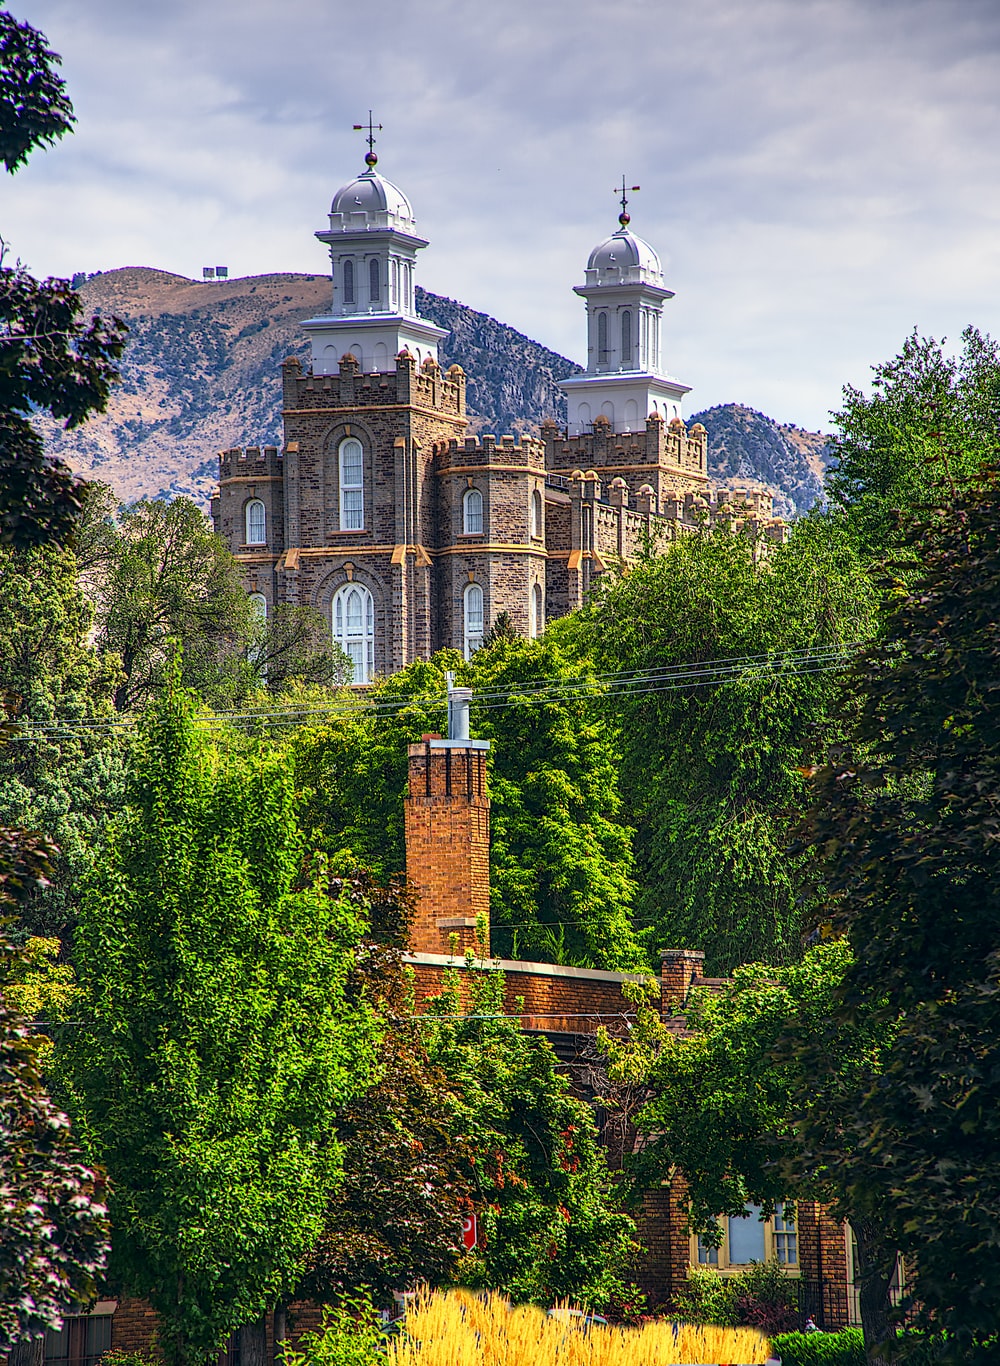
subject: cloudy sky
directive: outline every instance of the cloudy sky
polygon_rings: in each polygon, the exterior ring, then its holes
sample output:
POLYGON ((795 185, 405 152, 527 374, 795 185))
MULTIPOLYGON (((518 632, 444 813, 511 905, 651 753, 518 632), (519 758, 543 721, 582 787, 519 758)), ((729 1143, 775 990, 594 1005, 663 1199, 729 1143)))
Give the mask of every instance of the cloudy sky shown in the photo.
POLYGON ((0 233, 39 275, 143 264, 195 276, 204 264, 228 264, 232 274, 324 270, 324 250, 314 239, 336 187, 361 169, 364 144, 351 127, 372 108, 382 124, 379 168, 407 192, 429 246, 421 259, 420 282, 502 319, 568 356, 583 359, 583 306, 572 293, 591 247, 616 227, 613 187, 623 172, 642 187, 633 204, 633 226, 660 251, 675 299, 666 305, 669 370, 694 388, 690 409, 736 400, 805 426, 824 427, 845 382, 865 383, 872 363, 892 356, 910 328, 955 340, 967 322, 1000 333, 1000 1, 992 0, 416 0, 8 0, 12 12, 42 28, 59 53, 79 120, 76 133, 0 185, 0 233))

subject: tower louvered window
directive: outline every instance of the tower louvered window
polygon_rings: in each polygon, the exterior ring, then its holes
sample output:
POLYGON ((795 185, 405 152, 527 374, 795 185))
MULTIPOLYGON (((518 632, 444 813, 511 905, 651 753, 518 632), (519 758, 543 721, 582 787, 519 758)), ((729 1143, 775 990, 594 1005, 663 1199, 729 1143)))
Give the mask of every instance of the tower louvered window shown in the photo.
POLYGON ((608 321, 607 314, 603 312, 598 315, 598 360, 599 364, 606 364, 608 360, 608 321))
POLYGON ((355 298, 354 263, 348 259, 343 266, 343 292, 345 304, 354 304, 355 298))
POLYGON ((630 310, 625 310, 621 317, 621 365, 628 367, 632 365, 632 316, 630 310))
POLYGON ((340 523, 340 530, 361 530, 364 526, 363 449, 360 441, 353 437, 345 439, 341 444, 339 451, 340 523))
POLYGON ((372 259, 369 264, 370 299, 372 303, 380 301, 380 265, 378 259, 372 259))

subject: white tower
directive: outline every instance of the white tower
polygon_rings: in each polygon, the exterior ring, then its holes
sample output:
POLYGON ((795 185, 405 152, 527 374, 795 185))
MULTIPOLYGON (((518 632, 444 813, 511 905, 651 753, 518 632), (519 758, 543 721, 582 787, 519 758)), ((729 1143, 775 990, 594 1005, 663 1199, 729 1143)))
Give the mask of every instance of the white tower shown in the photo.
POLYGON ((674 294, 664 287, 660 260, 650 245, 627 229, 630 221, 623 185, 620 229, 590 252, 584 285, 573 288, 586 302, 588 325, 588 348, 586 373, 560 381, 568 400, 568 435, 574 436, 590 432, 594 419, 603 413, 615 432, 644 430, 647 417, 656 411, 668 420, 681 416, 682 399, 691 389, 666 374, 662 360, 662 303, 674 294))
POLYGON ((448 332, 420 318, 415 309, 414 274, 416 252, 429 243, 417 235, 411 204, 398 188, 375 171, 377 157, 373 149, 374 136, 370 130, 366 172, 339 189, 332 200, 329 229, 316 232, 316 237, 329 246, 332 265, 333 296, 331 315, 307 320, 302 324, 311 339, 313 372, 317 374, 336 372, 341 357, 351 352, 364 372, 386 372, 395 369, 395 356, 406 347, 420 362, 429 356, 437 361, 437 345, 448 332))

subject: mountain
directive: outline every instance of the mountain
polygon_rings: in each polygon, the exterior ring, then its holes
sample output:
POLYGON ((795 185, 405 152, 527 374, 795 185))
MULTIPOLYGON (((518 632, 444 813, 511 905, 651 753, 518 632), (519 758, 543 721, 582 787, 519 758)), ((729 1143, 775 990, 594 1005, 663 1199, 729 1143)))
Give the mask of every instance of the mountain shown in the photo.
MULTIPOLYGON (((152 268, 128 267, 92 276, 77 285, 87 313, 118 314, 130 325, 129 342, 108 411, 68 435, 52 422, 43 423, 50 449, 81 474, 111 484, 123 500, 186 494, 204 505, 217 478, 217 452, 233 446, 281 444, 279 364, 288 355, 309 353, 298 324, 328 308, 330 284, 326 275, 276 274, 204 283, 152 268)), ((471 433, 534 431, 545 416, 565 419, 565 402, 555 383, 581 368, 506 325, 459 302, 417 289, 420 314, 450 331, 439 351, 444 368, 457 360, 467 372, 471 433)), ((782 510, 803 511, 819 494, 826 437, 779 424, 741 405, 723 405, 693 416, 709 429, 711 472, 722 480, 759 479, 773 487, 782 510)))
POLYGON ((691 415, 688 423, 701 422, 708 432, 710 473, 722 483, 749 480, 761 481, 775 491, 775 512, 789 518, 805 512, 822 496, 824 474, 830 463, 830 438, 822 433, 810 432, 790 424, 779 424, 760 412, 741 404, 723 404, 691 415))

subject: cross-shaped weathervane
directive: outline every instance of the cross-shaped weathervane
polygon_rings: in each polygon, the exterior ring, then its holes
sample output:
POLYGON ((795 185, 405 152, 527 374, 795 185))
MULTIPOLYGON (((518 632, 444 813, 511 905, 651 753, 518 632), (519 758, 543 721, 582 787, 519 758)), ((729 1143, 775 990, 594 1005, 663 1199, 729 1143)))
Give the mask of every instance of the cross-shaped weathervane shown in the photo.
MULTIPOLYGON (((375 137, 376 131, 382 131, 382 124, 373 124, 372 111, 369 109, 369 118, 367 126, 368 132, 367 139, 369 150, 365 157, 365 161, 369 168, 374 168, 378 159, 374 151, 375 137)), ((352 126, 355 131, 364 131, 366 124, 356 124, 352 126)))
POLYGON ((627 187, 625 175, 623 173, 621 187, 616 186, 614 192, 617 197, 620 193, 620 200, 622 211, 619 217, 619 222, 623 228, 627 226, 630 221, 630 217, 627 212, 627 205, 628 203, 627 194, 639 191, 641 187, 638 185, 627 187))

